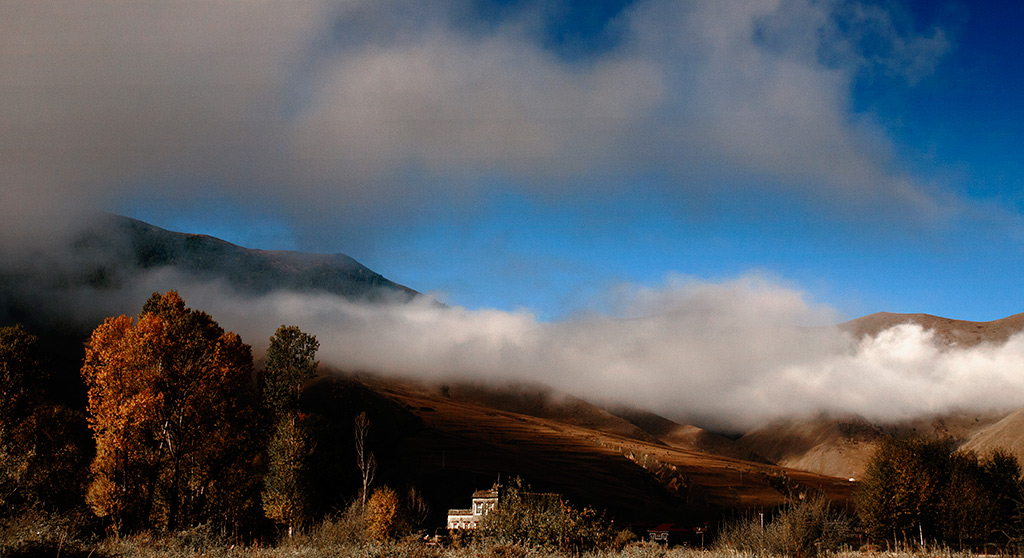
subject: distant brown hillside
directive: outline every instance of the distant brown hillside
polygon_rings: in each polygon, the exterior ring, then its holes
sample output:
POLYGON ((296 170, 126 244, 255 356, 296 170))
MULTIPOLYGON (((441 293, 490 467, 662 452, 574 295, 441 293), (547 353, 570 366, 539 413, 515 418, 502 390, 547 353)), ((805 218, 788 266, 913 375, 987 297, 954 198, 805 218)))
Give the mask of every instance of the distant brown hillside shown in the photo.
POLYGON ((845 478, 860 478, 883 433, 881 429, 861 419, 839 420, 821 416, 815 418, 779 420, 750 431, 738 440, 738 445, 748 450, 759 454, 779 465, 845 478))
POLYGON ((651 412, 629 408, 612 409, 613 413, 635 425, 664 444, 680 449, 701 452, 726 457, 761 463, 770 463, 764 457, 726 437, 693 425, 678 423, 651 412))
MULTIPOLYGON (((402 463, 421 486, 447 487, 448 493, 436 493, 439 500, 453 506, 468 497, 467 481, 473 481, 478 489, 495 479, 521 476, 542 490, 562 493, 574 503, 606 509, 622 522, 669 522, 683 518, 710 518, 729 508, 765 508, 783 504, 790 493, 823 491, 838 502, 849 502, 854 484, 840 479, 674 447, 624 428, 621 420, 590 420, 601 413, 585 412, 587 426, 581 426, 573 415, 555 409, 550 419, 504 410, 488 403, 485 392, 469 396, 454 387, 433 386, 374 377, 359 377, 358 382, 382 398, 390 400, 410 418, 402 421, 406 425, 390 445, 390 456, 380 457, 380 462, 402 463)), ((307 389, 311 392, 323 391, 329 384, 317 383, 307 389)), ((326 408, 338 407, 324 400, 326 408)), ((574 408, 586 409, 582 402, 574 408)))
POLYGON ((963 449, 972 450, 982 455, 987 455, 998 449, 1008 451, 1024 464, 1024 409, 1019 409, 1008 415, 998 422, 989 426, 970 439, 963 447, 963 449))
POLYGON ((1024 459, 1024 420, 1005 420, 1006 411, 949 413, 941 416, 926 417, 894 424, 872 424, 860 418, 839 418, 822 415, 803 419, 793 418, 777 420, 759 427, 742 436, 737 442, 740 447, 763 456, 778 465, 827 475, 860 479, 879 442, 887 435, 911 435, 952 440, 955 444, 984 453, 998 447, 1006 447, 1024 459), (987 432, 991 432, 983 442, 975 442, 987 432))
POLYGON ((660 441, 648 431, 619 416, 579 398, 567 394, 559 393, 550 387, 537 384, 509 383, 495 386, 477 383, 457 382, 444 385, 445 395, 453 400, 477 404, 483 406, 596 430, 629 438, 651 442, 660 441))
POLYGON ((840 328, 849 332, 857 337, 874 336, 887 329, 902 324, 916 324, 927 330, 933 331, 937 339, 952 346, 969 347, 984 343, 1001 344, 1011 336, 1024 330, 1024 313, 1013 315, 1003 319, 985 322, 976 322, 944 318, 927 314, 905 314, 881 312, 859 318, 840 324, 840 328))
MULTIPOLYGON (((940 416, 923 417, 897 424, 872 424, 858 418, 820 416, 802 419, 793 417, 762 425, 739 438, 738 443, 744 450, 761 455, 779 465, 830 475, 859 478, 882 437, 890 432, 951 439, 966 448, 987 451, 1000 447, 1007 447, 1024 459, 1024 419, 1020 413, 1004 418, 1008 411, 995 409, 982 412, 955 412, 940 416)), ((837 326, 857 337, 874 336, 888 329, 903 324, 915 324, 933 332, 937 341, 951 347, 967 348, 983 344, 1003 344, 1013 335, 1024 331, 1024 313, 993 321, 977 322, 944 318, 927 314, 903 314, 880 312, 846 322, 837 326)))

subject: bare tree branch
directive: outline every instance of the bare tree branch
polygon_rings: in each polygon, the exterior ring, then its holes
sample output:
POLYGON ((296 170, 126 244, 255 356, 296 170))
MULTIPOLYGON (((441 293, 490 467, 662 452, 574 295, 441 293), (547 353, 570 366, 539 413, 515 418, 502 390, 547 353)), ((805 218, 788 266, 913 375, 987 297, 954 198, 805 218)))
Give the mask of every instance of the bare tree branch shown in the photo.
POLYGON ((361 501, 365 505, 367 501, 369 488, 374 479, 377 467, 373 452, 367 449, 366 444, 371 424, 365 412, 361 412, 355 419, 354 428, 357 463, 361 473, 362 482, 361 497, 361 501))

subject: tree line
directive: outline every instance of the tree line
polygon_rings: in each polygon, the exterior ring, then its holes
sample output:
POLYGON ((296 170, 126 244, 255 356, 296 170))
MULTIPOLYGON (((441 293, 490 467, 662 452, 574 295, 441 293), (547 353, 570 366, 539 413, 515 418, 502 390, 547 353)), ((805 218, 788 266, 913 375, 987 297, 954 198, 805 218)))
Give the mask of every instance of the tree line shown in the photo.
POLYGON ((985 456, 957 449, 953 440, 893 436, 884 439, 874 453, 858 486, 852 509, 845 510, 815 494, 795 494, 787 504, 765 517, 753 516, 726 523, 720 530, 717 546, 761 555, 810 556, 837 551, 858 541, 896 550, 945 547, 963 550, 1004 550, 1019 554, 1024 548, 1024 485, 1018 460, 1003 450, 985 456))
POLYGON ((925 545, 937 542, 959 548, 981 548, 987 545, 1002 547, 1019 545, 1023 534, 1024 490, 1021 478, 1021 465, 1012 454, 999 450, 985 457, 970 451, 957 451, 953 441, 893 437, 884 440, 871 461, 860 484, 856 507, 862 529, 875 541, 897 545, 925 545))
MULTIPOLYGON (((84 410, 56 404, 46 398, 49 375, 36 338, 20 325, 0 328, 0 464, 0 517, 33 507, 65 512, 83 504, 110 529, 122 533, 151 529, 172 530, 210 523, 239 532, 254 532, 272 522, 288 532, 312 518, 314 504, 310 460, 316 445, 315 420, 299 411, 301 385, 316 374, 318 339, 294 326, 282 326, 271 336, 263 369, 255 369, 251 347, 204 312, 189 308, 176 291, 163 294, 154 293, 137 317, 121 316, 108 318, 93 331, 86 346, 81 375, 87 394, 84 410)), ((365 446, 369 423, 364 413, 356 432, 365 493, 372 481, 373 454, 365 446)))

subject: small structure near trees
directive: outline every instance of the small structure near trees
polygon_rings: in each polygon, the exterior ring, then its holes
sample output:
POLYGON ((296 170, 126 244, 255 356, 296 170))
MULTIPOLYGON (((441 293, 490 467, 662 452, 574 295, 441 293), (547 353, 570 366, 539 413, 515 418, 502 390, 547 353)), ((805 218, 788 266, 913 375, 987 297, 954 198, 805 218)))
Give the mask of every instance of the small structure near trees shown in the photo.
POLYGON ((476 529, 482 518, 495 508, 499 501, 501 489, 500 485, 496 484, 489 489, 475 491, 472 496, 472 507, 468 509, 448 509, 447 528, 451 530, 470 529, 476 529))

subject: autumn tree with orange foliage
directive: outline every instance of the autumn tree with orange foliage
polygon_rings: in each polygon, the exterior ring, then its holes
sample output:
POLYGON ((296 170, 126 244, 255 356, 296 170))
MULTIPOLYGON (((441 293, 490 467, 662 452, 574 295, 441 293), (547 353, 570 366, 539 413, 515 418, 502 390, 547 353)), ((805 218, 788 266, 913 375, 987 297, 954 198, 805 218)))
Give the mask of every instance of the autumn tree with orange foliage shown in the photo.
POLYGON ((253 427, 259 416, 254 390, 252 351, 235 333, 225 332, 208 314, 187 308, 177 292, 152 295, 137 320, 127 316, 109 318, 93 332, 82 371, 88 390, 88 412, 97 447, 87 499, 95 514, 109 519, 116 528, 138 529, 155 527, 173 529, 209 521, 235 525, 259 509, 262 440, 253 438, 265 429, 253 427))

